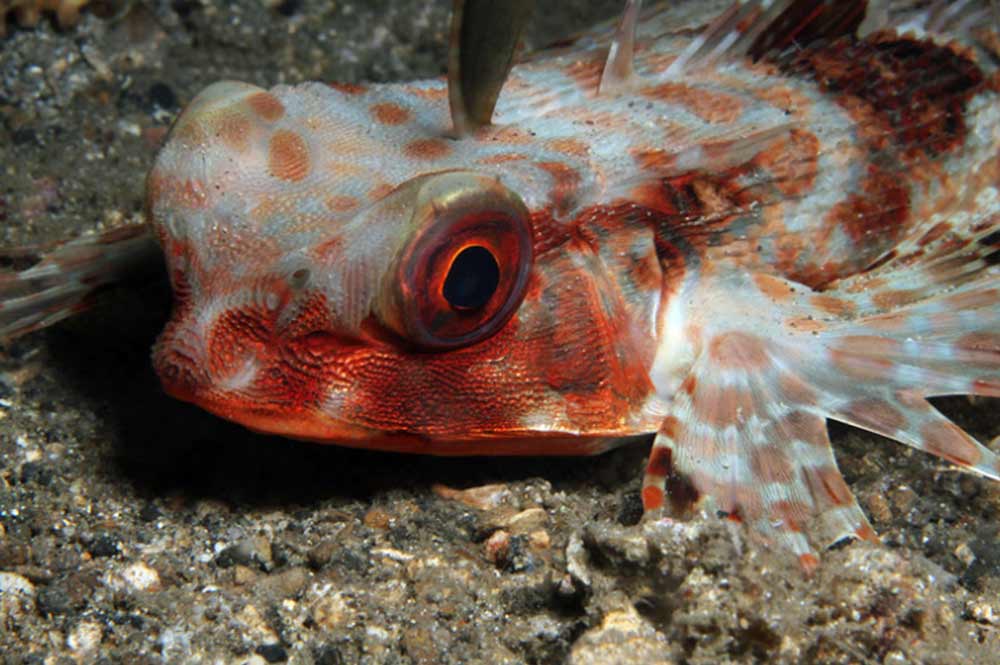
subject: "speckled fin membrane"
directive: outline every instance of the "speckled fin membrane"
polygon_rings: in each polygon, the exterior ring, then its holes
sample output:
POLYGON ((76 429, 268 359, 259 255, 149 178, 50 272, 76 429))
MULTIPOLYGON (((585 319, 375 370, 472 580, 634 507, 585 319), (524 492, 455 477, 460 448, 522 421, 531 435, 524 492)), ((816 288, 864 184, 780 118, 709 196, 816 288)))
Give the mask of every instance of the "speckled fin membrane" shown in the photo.
POLYGON ((24 247, 2 253, 8 260, 23 260, 41 257, 36 264, 20 272, 0 274, 0 339, 13 337, 46 327, 88 308, 99 291, 108 285, 153 274, 162 269, 161 251, 147 225, 122 227, 94 236, 86 236, 45 251, 37 248, 24 247))
POLYGON ((688 297, 702 304, 698 317, 705 330, 704 348, 674 399, 672 412, 658 432, 644 482, 643 497, 647 509, 686 513, 698 502, 752 526, 759 533, 794 550, 807 570, 817 565, 815 550, 849 536, 873 540, 875 535, 837 469, 826 430, 827 417, 863 428, 932 454, 967 471, 1000 481, 1000 462, 995 455, 930 405, 926 397, 961 394, 1000 397, 1000 220, 992 220, 958 250, 945 251, 918 265, 888 265, 862 279, 885 280, 877 290, 860 289, 856 279, 822 294, 769 275, 720 274, 696 286, 688 297), (910 284, 904 292, 891 287, 895 282, 910 284))

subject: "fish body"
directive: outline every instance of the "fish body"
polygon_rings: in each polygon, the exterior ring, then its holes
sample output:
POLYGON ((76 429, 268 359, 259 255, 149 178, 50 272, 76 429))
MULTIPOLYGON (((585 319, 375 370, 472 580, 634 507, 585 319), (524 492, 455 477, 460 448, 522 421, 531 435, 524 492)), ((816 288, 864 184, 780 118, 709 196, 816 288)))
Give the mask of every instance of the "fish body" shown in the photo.
POLYGON ((816 565, 815 549, 844 537, 877 538, 837 469, 825 427, 829 417, 888 436, 990 478, 1000 479, 998 457, 934 409, 924 398, 944 394, 1000 396, 1000 119, 997 28, 988 7, 964 2, 890 13, 879 3, 739 2, 699 30, 675 10, 657 7, 641 16, 631 2, 617 34, 599 31, 515 65, 502 89, 490 123, 456 135, 444 80, 371 86, 307 84, 266 89, 235 82, 217 83, 200 94, 177 120, 149 175, 147 205, 152 229, 164 253, 176 302, 152 357, 167 392, 256 430, 335 444, 434 454, 594 454, 634 435, 657 433, 642 490, 646 510, 687 514, 697 506, 717 510, 796 552, 807 570, 816 565))

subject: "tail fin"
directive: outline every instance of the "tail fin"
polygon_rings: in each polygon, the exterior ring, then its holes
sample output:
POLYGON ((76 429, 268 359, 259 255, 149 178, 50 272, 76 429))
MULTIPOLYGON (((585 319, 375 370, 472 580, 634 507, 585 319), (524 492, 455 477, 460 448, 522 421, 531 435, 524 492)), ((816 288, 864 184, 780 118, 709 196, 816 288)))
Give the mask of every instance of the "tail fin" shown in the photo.
MULTIPOLYGON (((99 291, 111 284, 154 274, 162 264, 159 248, 149 226, 125 226, 96 236, 78 238, 44 253, 34 266, 18 272, 0 274, 0 338, 12 338, 47 326, 88 308, 99 291)), ((31 247, 3 252, 7 259, 23 259, 38 255, 38 251, 31 247)))

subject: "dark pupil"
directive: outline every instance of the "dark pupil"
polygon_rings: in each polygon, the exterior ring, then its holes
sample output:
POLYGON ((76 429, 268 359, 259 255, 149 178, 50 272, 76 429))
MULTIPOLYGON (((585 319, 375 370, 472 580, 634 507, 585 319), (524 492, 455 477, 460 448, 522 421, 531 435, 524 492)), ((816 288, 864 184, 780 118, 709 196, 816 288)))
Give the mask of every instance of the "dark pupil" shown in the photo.
POLYGON ((480 246, 471 246, 461 251, 455 258, 450 268, 443 287, 443 295, 450 305, 457 309, 478 309, 488 302, 496 290, 499 282, 499 267, 493 255, 486 249, 480 246))

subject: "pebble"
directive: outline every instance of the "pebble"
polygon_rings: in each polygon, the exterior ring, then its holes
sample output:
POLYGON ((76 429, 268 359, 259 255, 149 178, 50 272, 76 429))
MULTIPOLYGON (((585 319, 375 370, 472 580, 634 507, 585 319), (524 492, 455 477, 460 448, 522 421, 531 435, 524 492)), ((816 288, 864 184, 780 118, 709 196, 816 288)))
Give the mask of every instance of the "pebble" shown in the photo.
POLYGON ((431 489, 435 494, 443 498, 459 502, 474 509, 485 510, 495 508, 506 502, 510 497, 509 488, 503 484, 492 484, 460 490, 448 487, 441 484, 434 484, 431 489))
POLYGON ((137 562, 128 566, 121 572, 120 576, 127 586, 136 591, 149 592, 159 591, 161 587, 161 582, 159 574, 155 569, 142 562, 137 562))
POLYGON ((100 645, 103 638, 103 628, 101 624, 91 621, 84 620, 74 626, 67 636, 66 643, 69 648, 73 651, 78 658, 82 658, 95 653, 100 645))
POLYGON ((391 517, 387 512, 380 508, 375 507, 370 509, 365 515, 362 522, 368 527, 372 529, 383 530, 389 528, 391 521, 391 517))
POLYGON ((658 632, 640 616, 633 607, 627 606, 623 609, 610 611, 604 617, 600 625, 587 631, 574 645, 568 660, 569 665, 604 665, 610 663, 642 663, 646 665, 671 665, 678 662, 671 657, 671 648, 665 636, 658 632))
POLYGON ((265 577, 258 582, 256 588, 268 595, 284 598, 289 598, 299 595, 309 581, 310 574, 305 568, 295 567, 265 577))
POLYGON ((548 516, 544 509, 535 507, 527 509, 516 514, 507 519, 505 525, 511 533, 518 535, 525 534, 538 530, 545 526, 548 520, 548 516))
POLYGON ((0 620, 1 626, 6 618, 14 620, 34 612, 36 591, 34 585, 26 578, 16 573, 8 572, 0 572, 0 620))

